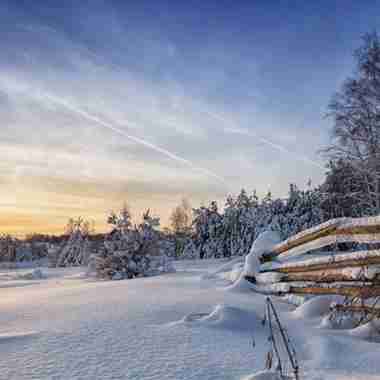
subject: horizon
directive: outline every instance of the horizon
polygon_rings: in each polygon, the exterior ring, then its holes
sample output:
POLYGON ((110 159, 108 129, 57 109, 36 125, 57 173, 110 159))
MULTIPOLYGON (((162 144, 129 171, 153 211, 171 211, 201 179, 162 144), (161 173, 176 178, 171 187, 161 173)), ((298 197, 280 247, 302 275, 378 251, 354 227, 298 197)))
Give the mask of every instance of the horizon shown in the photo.
POLYGON ((72 1, 48 6, 24 1, 4 1, 0 6, 0 29, 5 37, 1 42, 3 53, 0 58, 0 159, 1 231, 13 234, 60 233, 70 217, 82 216, 95 221, 96 232, 103 232, 108 211, 119 209, 126 200, 137 220, 147 207, 161 217, 162 226, 168 225, 169 213, 186 197, 193 207, 216 199, 219 204, 230 193, 235 194, 242 188, 263 195, 269 190, 277 197, 285 197, 291 182, 303 189, 310 179, 315 187, 323 181, 325 163, 317 152, 329 143, 332 121, 324 118, 330 98, 354 68, 352 53, 365 32, 376 29, 380 6, 368 1, 363 3, 322 1, 317 4, 269 4, 265 1, 224 3, 195 1, 187 4, 159 0, 153 3, 143 0, 139 5, 121 1, 76 3, 72 1))

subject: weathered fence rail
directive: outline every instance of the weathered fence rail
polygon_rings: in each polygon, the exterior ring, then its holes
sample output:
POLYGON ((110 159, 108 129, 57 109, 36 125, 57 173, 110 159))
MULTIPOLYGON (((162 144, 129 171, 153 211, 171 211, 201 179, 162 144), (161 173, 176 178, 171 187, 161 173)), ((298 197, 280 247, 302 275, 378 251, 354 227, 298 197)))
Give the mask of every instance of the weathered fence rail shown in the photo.
POLYGON ((334 294, 365 299, 380 296, 380 249, 376 249, 342 253, 333 251, 334 246, 338 243, 357 243, 380 244, 380 216, 367 218, 344 218, 334 219, 295 235, 273 247, 270 252, 264 253, 261 258, 260 273, 255 277, 245 277, 256 285, 257 290, 267 294, 294 294, 303 295, 312 294, 316 295, 329 294, 334 294), (268 284, 268 281, 260 281, 260 275, 273 273, 276 280, 268 284), (321 251, 321 248, 332 247, 331 252, 321 251), (307 258, 312 253, 313 257, 307 258), (305 256, 300 260, 301 255, 305 256))

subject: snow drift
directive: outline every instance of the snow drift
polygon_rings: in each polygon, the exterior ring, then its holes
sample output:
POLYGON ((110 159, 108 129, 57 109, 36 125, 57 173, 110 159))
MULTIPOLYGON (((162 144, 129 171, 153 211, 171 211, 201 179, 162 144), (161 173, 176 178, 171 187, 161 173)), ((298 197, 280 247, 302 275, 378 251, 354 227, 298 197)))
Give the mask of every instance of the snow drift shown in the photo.
POLYGON ((278 232, 269 230, 264 232, 260 234, 254 242, 251 248, 250 253, 246 256, 244 270, 244 274, 250 276, 255 276, 259 272, 260 264, 260 259, 262 255, 268 252, 277 244, 281 241, 280 236, 278 232))
POLYGON ((275 372, 271 371, 262 371, 252 375, 244 378, 241 380, 282 380, 279 374, 275 372))
POLYGON ((357 327, 349 331, 349 334, 354 337, 370 341, 376 342, 380 342, 380 321, 375 319, 363 325, 357 327))
POLYGON ((310 299, 298 307, 296 309, 292 314, 298 318, 315 318, 324 316, 330 312, 330 308, 332 304, 338 302, 342 302, 343 297, 337 296, 332 296, 328 295, 326 296, 316 296, 310 299))
POLYGON ((199 325, 223 328, 234 330, 254 331, 260 324, 260 319, 255 312, 249 311, 241 308, 220 304, 215 306, 210 313, 193 313, 186 315, 183 319, 175 323, 195 324, 199 325))

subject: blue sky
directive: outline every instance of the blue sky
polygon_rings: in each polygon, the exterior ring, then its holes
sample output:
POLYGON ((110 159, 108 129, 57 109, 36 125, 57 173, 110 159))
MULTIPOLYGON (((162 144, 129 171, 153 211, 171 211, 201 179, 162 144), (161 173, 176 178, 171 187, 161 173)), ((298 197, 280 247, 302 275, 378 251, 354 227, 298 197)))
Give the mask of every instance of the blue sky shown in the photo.
POLYGON ((329 99, 353 69, 352 51, 360 44, 361 34, 378 28, 380 4, 374 1, 160 1, 78 1, 4 1, 0 3, 1 54, 0 59, 0 192, 4 223, 21 233, 33 229, 57 231, 69 216, 84 215, 93 218, 100 226, 108 209, 118 207, 126 198, 137 216, 144 207, 150 207, 166 221, 170 210, 185 196, 195 205, 213 199, 219 200, 243 187, 264 194, 269 188, 276 196, 285 196, 290 181, 304 187, 309 179, 316 185, 323 179, 324 163, 317 151, 329 143, 331 122, 324 117, 329 99))

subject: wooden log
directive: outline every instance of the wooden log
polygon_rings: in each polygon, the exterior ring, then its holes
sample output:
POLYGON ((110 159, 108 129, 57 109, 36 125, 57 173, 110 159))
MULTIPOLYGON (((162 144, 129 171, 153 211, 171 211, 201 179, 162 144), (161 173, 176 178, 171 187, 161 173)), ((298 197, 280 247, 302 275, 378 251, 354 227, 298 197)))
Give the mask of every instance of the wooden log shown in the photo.
POLYGON ((339 218, 325 223, 295 235, 284 241, 276 245, 271 252, 266 253, 262 258, 263 263, 276 257, 280 257, 289 255, 289 252, 300 246, 310 244, 318 240, 321 242, 320 247, 328 246, 337 242, 362 242, 373 243, 380 242, 380 217, 375 217, 371 218, 360 218, 356 219, 346 218, 339 218))
POLYGON ((338 233, 328 234, 326 236, 322 236, 315 239, 293 247, 288 250, 277 255, 272 252, 264 255, 261 260, 263 262, 270 261, 276 258, 282 262, 288 258, 298 256, 307 253, 315 251, 329 246, 333 246, 340 243, 355 243, 378 244, 380 243, 380 233, 362 233, 348 233, 342 234, 338 233))
MULTIPOLYGON (((280 280, 283 282, 295 282, 299 281, 310 282, 310 281, 318 283, 331 283, 335 282, 356 281, 361 282, 370 280, 366 276, 366 271, 358 267, 331 268, 327 267, 322 269, 305 271, 301 272, 294 272, 286 273, 284 277, 280 280)), ((377 282, 380 284, 379 280, 373 282, 377 282)))
POLYGON ((280 245, 274 247, 271 253, 275 256, 277 256, 297 246, 299 246, 314 240, 327 236, 335 235, 334 233, 338 227, 334 226, 328 226, 321 230, 299 238, 299 239, 288 242, 283 243, 285 244, 280 243, 280 245))
POLYGON ((341 221, 341 219, 335 219, 337 220, 331 221, 324 226, 323 224, 314 228, 304 231, 291 237, 283 242, 278 244, 269 252, 263 255, 263 260, 267 261, 293 248, 314 240, 330 235, 336 230, 338 225, 341 221))
POLYGON ((380 286, 335 286, 337 287, 332 286, 326 287, 315 285, 311 286, 299 287, 291 286, 287 293, 289 294, 306 295, 310 294, 315 295, 338 295, 354 297, 358 297, 362 299, 365 299, 373 297, 380 296, 380 286))
POLYGON ((339 283, 311 283, 307 285, 293 285, 290 283, 283 282, 272 285, 261 285, 255 284, 256 288, 251 290, 257 293, 276 295, 281 296, 289 294, 302 295, 339 295, 351 297, 357 297, 361 299, 366 299, 380 296, 380 285, 376 285, 368 282, 364 285, 351 283, 347 284, 339 283))
POLYGON ((363 305, 341 305, 339 304, 334 307, 335 311, 336 310, 344 312, 359 313, 363 313, 379 317, 380 315, 380 307, 374 307, 363 305))
POLYGON ((345 227, 344 225, 337 228, 336 230, 336 234, 339 235, 347 235, 356 234, 360 235, 367 234, 376 234, 380 233, 380 224, 378 225, 370 225, 366 226, 366 225, 357 226, 353 225, 354 226, 345 227))
POLYGON ((375 265, 380 265, 380 250, 373 250, 369 251, 362 251, 360 256, 357 252, 334 255, 319 258, 318 261, 312 260, 305 260, 301 262, 296 262, 287 264, 283 264, 266 269, 264 267, 260 272, 264 273, 267 272, 294 273, 303 272, 331 269, 353 267, 359 267, 375 265))

